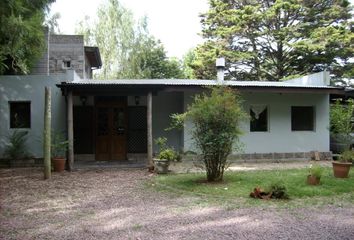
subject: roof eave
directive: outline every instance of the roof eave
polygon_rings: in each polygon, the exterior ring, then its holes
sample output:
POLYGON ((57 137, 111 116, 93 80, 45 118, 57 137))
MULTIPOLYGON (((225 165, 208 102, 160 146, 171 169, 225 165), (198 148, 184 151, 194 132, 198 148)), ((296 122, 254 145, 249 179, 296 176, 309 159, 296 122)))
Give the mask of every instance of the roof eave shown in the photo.
POLYGON ((90 46, 85 46, 84 49, 85 49, 85 53, 93 53, 95 58, 95 63, 92 64, 92 68, 93 67, 97 69, 101 68, 102 66, 102 62, 100 52, 98 47, 90 46))
MULTIPOLYGON (((198 85, 177 85, 155 84, 86 84, 68 83, 64 82, 56 85, 60 88, 65 91, 70 90, 76 92, 77 94, 86 92, 87 93, 104 92, 108 93, 113 92, 134 92, 134 90, 140 92, 155 91, 153 92, 164 91, 173 92, 192 91, 199 90, 208 86, 198 85)), ((231 87, 240 91, 240 92, 261 93, 315 93, 322 93, 340 95, 345 95, 345 88, 323 87, 305 87, 263 86, 229 86, 231 87)))

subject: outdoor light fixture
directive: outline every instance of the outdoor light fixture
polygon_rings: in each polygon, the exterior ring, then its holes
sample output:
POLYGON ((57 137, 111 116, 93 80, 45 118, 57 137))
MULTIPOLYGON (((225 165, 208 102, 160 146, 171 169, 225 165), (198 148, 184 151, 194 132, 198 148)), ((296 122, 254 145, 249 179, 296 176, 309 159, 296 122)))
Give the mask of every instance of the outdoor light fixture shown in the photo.
POLYGON ((86 96, 80 96, 80 100, 81 100, 83 106, 87 105, 86 104, 87 98, 86 96))
POLYGON ((140 96, 135 96, 135 104, 138 105, 140 104, 140 96))

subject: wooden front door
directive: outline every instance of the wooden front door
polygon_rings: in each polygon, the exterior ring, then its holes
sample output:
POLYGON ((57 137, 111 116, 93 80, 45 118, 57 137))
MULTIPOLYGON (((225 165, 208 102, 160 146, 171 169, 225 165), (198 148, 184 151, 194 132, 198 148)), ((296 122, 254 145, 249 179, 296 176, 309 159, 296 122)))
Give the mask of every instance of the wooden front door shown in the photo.
POLYGON ((100 161, 111 160, 126 160, 127 131, 127 122, 126 103, 120 102, 122 103, 106 103, 96 104, 96 160, 100 161))

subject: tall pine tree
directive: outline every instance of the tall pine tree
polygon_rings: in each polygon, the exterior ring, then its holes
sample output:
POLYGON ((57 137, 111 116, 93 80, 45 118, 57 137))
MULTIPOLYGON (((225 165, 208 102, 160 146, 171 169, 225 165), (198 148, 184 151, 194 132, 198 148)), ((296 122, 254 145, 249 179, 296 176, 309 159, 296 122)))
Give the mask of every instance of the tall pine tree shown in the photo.
POLYGON ((354 53, 354 34, 351 20, 352 16, 350 2, 345 0, 209 0, 210 8, 208 12, 201 15, 201 21, 203 28, 203 35, 206 40, 204 44, 195 49, 195 60, 191 65, 197 78, 214 78, 215 72, 210 69, 215 60, 209 60, 218 56, 223 56, 227 59, 228 67, 228 78, 242 80, 273 80, 278 81, 284 78, 320 70, 328 66, 332 66, 334 73, 338 76, 344 76, 350 74, 350 61, 354 53))

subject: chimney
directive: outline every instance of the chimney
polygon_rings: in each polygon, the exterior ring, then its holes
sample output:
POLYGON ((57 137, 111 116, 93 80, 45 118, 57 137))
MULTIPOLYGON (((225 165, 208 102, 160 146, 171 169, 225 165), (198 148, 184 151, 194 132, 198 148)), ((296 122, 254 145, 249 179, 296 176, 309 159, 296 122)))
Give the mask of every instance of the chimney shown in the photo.
POLYGON ((217 58, 216 60, 217 76, 217 82, 221 84, 223 83, 224 79, 225 60, 225 58, 221 57, 222 58, 217 58))

